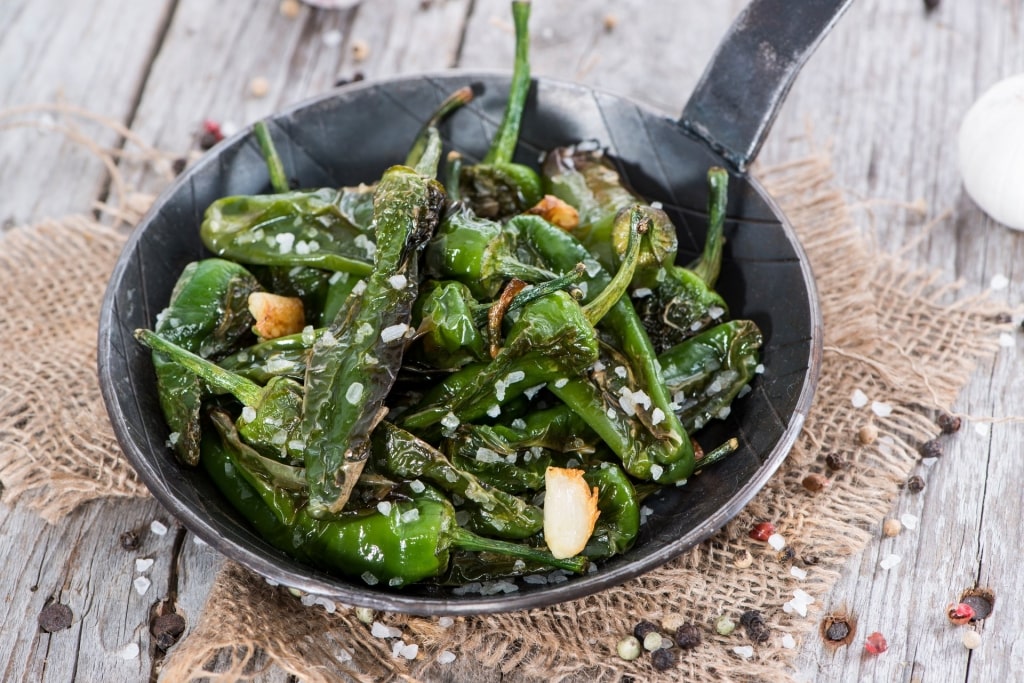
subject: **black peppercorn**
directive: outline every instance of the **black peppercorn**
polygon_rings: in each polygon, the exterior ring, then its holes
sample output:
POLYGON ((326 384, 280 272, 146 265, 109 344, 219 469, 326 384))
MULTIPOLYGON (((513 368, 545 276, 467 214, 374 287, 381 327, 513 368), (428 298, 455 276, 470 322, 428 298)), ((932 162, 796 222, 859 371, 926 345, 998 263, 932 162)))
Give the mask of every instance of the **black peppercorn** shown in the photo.
POLYGON ((825 462, 829 470, 836 471, 842 470, 847 467, 847 463, 844 457, 837 453, 829 453, 826 457, 825 462))
POLYGON ((175 175, 179 175, 185 168, 187 164, 187 160, 183 157, 175 158, 172 164, 172 170, 175 175))
POLYGON ((913 493, 918 493, 925 488, 925 482, 921 476, 917 475, 913 475, 906 480, 906 488, 913 493))
POLYGON ((850 632, 850 626, 844 621, 834 621, 826 628, 826 636, 829 640, 836 641, 840 641, 846 638, 850 632))
POLYGON ((937 419, 937 423, 941 430, 945 434, 950 434, 960 430, 962 422, 960 417, 946 413, 941 413, 937 419))
POLYGON ((923 458, 937 458, 943 455, 942 445, 937 438, 926 442, 920 447, 920 453, 923 458))
POLYGON ((770 630, 765 623, 763 616, 758 610, 750 610, 742 614, 739 621, 746 631, 748 636, 752 642, 760 644, 767 642, 770 638, 770 630))
POLYGON ((653 632, 658 631, 658 627, 650 621, 644 620, 636 624, 633 631, 633 635, 640 641, 643 642, 647 635, 653 632))
POLYGON ((652 652, 651 658, 653 667, 659 671, 664 671, 668 670, 674 666, 676 661, 676 657, 673 650, 664 648, 660 648, 652 652))
POLYGON ((135 532, 130 530, 122 533, 119 538, 120 545, 125 550, 132 551, 138 549, 139 545, 139 540, 138 536, 135 532))
POLYGON ((678 627, 675 633, 674 638, 676 645, 680 648, 686 650, 696 648, 702 641, 702 636, 698 627, 695 624, 689 623, 678 627))

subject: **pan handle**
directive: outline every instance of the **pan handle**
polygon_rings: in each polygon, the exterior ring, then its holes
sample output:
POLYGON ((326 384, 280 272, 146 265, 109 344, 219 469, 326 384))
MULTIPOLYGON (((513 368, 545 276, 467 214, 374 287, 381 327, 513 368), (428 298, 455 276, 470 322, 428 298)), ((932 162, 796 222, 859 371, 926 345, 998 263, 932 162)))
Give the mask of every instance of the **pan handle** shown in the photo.
POLYGON ((679 123, 685 129, 706 142, 719 154, 742 172, 754 160, 792 84, 803 65, 853 0, 752 0, 733 23, 705 71, 684 109, 679 123))

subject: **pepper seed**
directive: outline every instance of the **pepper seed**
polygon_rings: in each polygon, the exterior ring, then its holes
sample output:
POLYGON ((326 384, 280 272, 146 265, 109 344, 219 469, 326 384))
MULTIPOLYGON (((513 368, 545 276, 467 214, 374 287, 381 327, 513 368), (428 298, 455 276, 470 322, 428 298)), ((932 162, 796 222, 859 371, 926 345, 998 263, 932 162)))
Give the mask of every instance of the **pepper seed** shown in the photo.
POLYGON ((858 440, 864 445, 871 445, 878 437, 878 428, 872 424, 862 426, 858 433, 858 440))
POLYGON ((643 639, 643 646, 645 650, 651 651, 655 651, 661 648, 663 644, 663 637, 659 631, 650 631, 643 639))

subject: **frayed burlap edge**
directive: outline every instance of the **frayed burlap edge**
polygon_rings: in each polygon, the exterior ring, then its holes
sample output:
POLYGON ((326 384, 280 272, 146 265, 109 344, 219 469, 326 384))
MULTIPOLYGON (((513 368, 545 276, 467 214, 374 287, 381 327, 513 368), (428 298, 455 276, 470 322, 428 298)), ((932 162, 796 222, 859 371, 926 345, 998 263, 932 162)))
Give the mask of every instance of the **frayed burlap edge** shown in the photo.
MULTIPOLYGON (((420 645, 420 654, 412 663, 393 657, 389 642, 373 637, 347 607, 330 614, 317 605, 296 618, 301 602, 280 588, 276 593, 261 579, 229 563, 223 571, 198 626, 168 659, 161 679, 174 681, 206 676, 220 645, 245 643, 245 653, 262 652, 286 670, 308 681, 338 680, 345 674, 353 678, 435 680, 443 675, 437 657, 443 652, 472 657, 486 669, 513 672, 525 680, 618 681, 625 674, 638 679, 752 681, 789 680, 795 650, 780 646, 782 633, 800 640, 815 633, 823 597, 834 583, 845 559, 865 546, 917 458, 919 444, 937 435, 932 411, 950 406, 978 362, 998 350, 998 334, 1009 327, 1005 313, 985 296, 959 298, 959 284, 942 284, 938 274, 912 269, 897 259, 871 253, 853 225, 843 197, 834 186, 829 159, 818 155, 761 174, 797 229, 817 277, 826 332, 824 361, 816 401, 792 454, 754 501, 715 537, 658 570, 598 595, 545 609, 459 619, 443 626, 440 620, 379 613, 376 618, 402 630, 402 640, 420 645), (615 644, 641 618, 685 620, 701 624, 705 645, 686 654, 672 672, 654 672, 647 657, 628 663, 615 656, 615 644), (717 636, 712 621, 721 613, 737 617, 747 609, 761 609, 774 636, 747 660, 732 649, 750 642, 740 634, 717 636), (746 531, 759 520, 773 520, 809 576, 798 581, 772 549, 749 540, 746 531), (827 453, 841 454, 852 466, 834 475, 826 492, 812 497, 799 483, 808 472, 823 471, 827 453), (818 599, 805 618, 784 607, 798 588, 818 599), (866 446, 856 436, 866 424, 878 429, 878 438, 866 446), (857 409, 850 399, 856 388, 874 402, 857 409)), ((249 659, 235 656, 233 673, 237 678, 249 659)))
POLYGON ((0 475, 7 503, 23 498, 45 519, 54 523, 82 503, 100 497, 137 497, 149 495, 115 441, 101 397, 96 374, 97 326, 100 302, 111 270, 124 242, 124 236, 83 216, 8 231, 0 242, 0 289, 4 297, 4 312, 0 319, 0 335, 7 349, 0 357, 0 475))

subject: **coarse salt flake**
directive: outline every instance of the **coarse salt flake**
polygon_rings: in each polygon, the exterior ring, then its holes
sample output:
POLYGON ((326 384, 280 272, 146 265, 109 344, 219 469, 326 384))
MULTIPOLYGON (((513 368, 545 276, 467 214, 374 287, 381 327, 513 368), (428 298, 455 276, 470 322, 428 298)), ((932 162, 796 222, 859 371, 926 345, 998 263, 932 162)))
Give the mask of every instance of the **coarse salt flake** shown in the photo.
POLYGON ((384 624, 379 621, 374 621, 371 626, 371 634, 373 637, 385 639, 401 637, 402 633, 401 630, 395 627, 391 627, 384 624))
POLYGON ((908 513, 904 513, 900 518, 902 525, 906 528, 912 530, 916 529, 918 525, 918 517, 912 514, 908 513))
POLYGON ((745 659, 749 659, 753 657, 754 653, 754 650, 752 646, 738 646, 732 648, 732 652, 745 659))
POLYGON ((410 327, 404 323, 399 323, 385 328, 381 331, 380 339, 384 343, 390 343, 403 337, 410 327))
POLYGON ((627 377, 627 371, 625 367, 620 365, 615 367, 614 370, 615 375, 623 379, 627 377))
POLYGON ((281 254, 286 254, 293 250, 292 249, 295 241, 295 235, 291 233, 282 233, 275 236, 275 240, 278 246, 278 249, 281 254))
POLYGON ((568 378, 558 378, 554 383, 555 388, 564 388, 568 383, 568 378))
POLYGON ((650 296, 653 294, 653 290, 649 288, 643 287, 645 288, 638 288, 633 291, 633 296, 637 298, 645 298, 650 296))
POLYGON ((455 620, 451 617, 446 616, 438 618, 438 625, 443 628, 449 628, 455 624, 455 620))
POLYGON ((137 593, 141 596, 146 594, 146 593, 152 585, 150 580, 144 576, 139 576, 133 580, 133 585, 137 593))
POLYGON ((871 409, 874 414, 880 417, 887 417, 892 414, 893 408, 890 404, 884 402, 874 401, 871 406, 871 409))
POLYGON ((253 407, 249 406, 245 406, 241 413, 241 420, 247 423, 251 422, 256 419, 257 415, 256 411, 253 407))
POLYGON ((664 468, 661 466, 656 464, 651 466, 650 471, 652 477, 655 481, 660 478, 664 472, 664 468))
POLYGON ((327 47, 335 47, 341 44, 343 37, 341 31, 334 29, 325 32, 322 34, 321 39, 322 43, 327 47))
POLYGON ((380 501, 377 505, 377 509, 381 514, 386 516, 390 514, 392 507, 392 503, 388 501, 380 501))
POLYGON ((990 283, 990 288, 993 290, 1000 290, 1004 289, 1008 286, 1010 281, 1005 275, 1001 274, 996 274, 991 278, 990 283))
POLYGON ((796 642, 792 635, 788 634, 784 634, 781 640, 781 647, 788 649, 795 649, 796 645, 796 642))
POLYGON ((166 534, 168 530, 168 527, 158 520, 154 520, 150 525, 150 529, 155 535, 162 536, 166 534))
POLYGON ((988 436, 990 429, 990 425, 986 423, 974 423, 974 429, 976 433, 982 436, 988 436))
POLYGON ((449 411, 440 421, 441 425, 446 428, 452 430, 458 427, 460 423, 459 419, 453 412, 449 411))
POLYGON ((666 418, 665 412, 658 408, 654 408, 651 414, 651 421, 653 425, 657 425, 663 422, 666 418))
POLYGON ((287 442, 287 448, 292 451, 303 451, 306 445, 304 441, 297 439, 292 439, 287 442))
POLYGON ((417 478, 409 482, 409 488, 416 493, 422 493, 425 489, 425 484, 417 478))
POLYGON ((314 603, 323 607, 325 611, 329 614, 334 614, 337 609, 336 603, 328 598, 320 596, 322 597, 317 597, 314 603))
POLYGON ((525 372, 517 370, 509 373, 506 377, 505 380, 506 385, 511 385, 515 383, 519 382, 525 379, 525 372))
POLYGON ((860 408, 866 406, 869 402, 867 395, 860 389, 855 389, 851 397, 851 403, 856 408, 860 408))
POLYGON ((420 514, 418 508, 413 508, 402 513, 400 518, 403 523, 410 523, 419 519, 420 514))
POLYGON ((415 659, 418 654, 419 647, 418 644, 403 644, 398 654, 401 658, 412 660, 415 659))
POLYGON ((807 575, 807 571, 799 567, 795 566, 791 566, 790 570, 790 574, 796 578, 800 580, 806 579, 807 575))
POLYGON ((507 387, 506 383, 500 379, 495 382, 495 396, 498 401, 503 401, 505 398, 505 394, 507 387))
POLYGON ((775 533, 769 536, 767 542, 774 550, 779 551, 785 548, 786 544, 785 538, 781 534, 775 533))
POLYGON ((351 294, 358 296, 361 295, 365 292, 367 285, 364 279, 359 279, 353 287, 351 294))
POLYGON ((141 573, 146 571, 152 567, 154 563, 154 559, 150 558, 137 558, 135 561, 135 565, 136 571, 141 573))
POLYGON ((879 562, 879 566, 883 569, 888 570, 893 568, 897 566, 901 561, 901 557, 897 555, 893 554, 889 554, 879 562))
POLYGON ((354 245, 364 250, 368 257, 372 257, 376 254, 377 247, 376 243, 369 239, 366 235, 360 234, 353 241, 354 245))
POLYGON ((134 659, 138 657, 140 653, 140 648, 138 644, 133 642, 134 643, 129 643, 120 649, 117 653, 118 656, 123 659, 128 660, 134 659))
POLYGON ((794 597, 794 601, 801 604, 808 605, 815 603, 815 598, 805 591, 801 589, 795 589, 793 592, 794 597))
POLYGON ((500 405, 494 404, 489 407, 486 411, 486 413, 489 417, 496 418, 501 414, 501 410, 500 405))
POLYGON ((407 286, 408 282, 407 277, 402 274, 398 274, 391 276, 388 280, 393 289, 398 290, 402 290, 407 286))
POLYGON ((362 580, 368 585, 372 586, 378 584, 379 580, 375 575, 368 571, 365 571, 361 576, 362 580))
POLYGON ((1007 332, 1002 332, 999 336, 999 345, 1004 348, 1013 348, 1016 346, 1016 342, 1014 336, 1007 332))
POLYGON ((754 372, 757 374, 763 374, 765 371, 765 367, 764 365, 759 363, 759 364, 755 366, 754 372))
POLYGON ((524 394, 528 400, 532 400, 540 390, 544 388, 547 384, 543 383, 541 384, 532 386, 524 390, 524 394))
POLYGON ((444 650, 437 658, 437 663, 444 665, 449 664, 455 661, 457 657, 452 651, 444 650))
POLYGON ((721 317, 725 313, 725 309, 719 306, 710 306, 707 311, 709 316, 713 321, 721 317))
POLYGON ((362 396, 364 388, 363 384, 359 382, 353 382, 347 389, 345 397, 347 402, 352 405, 357 405, 362 396))

